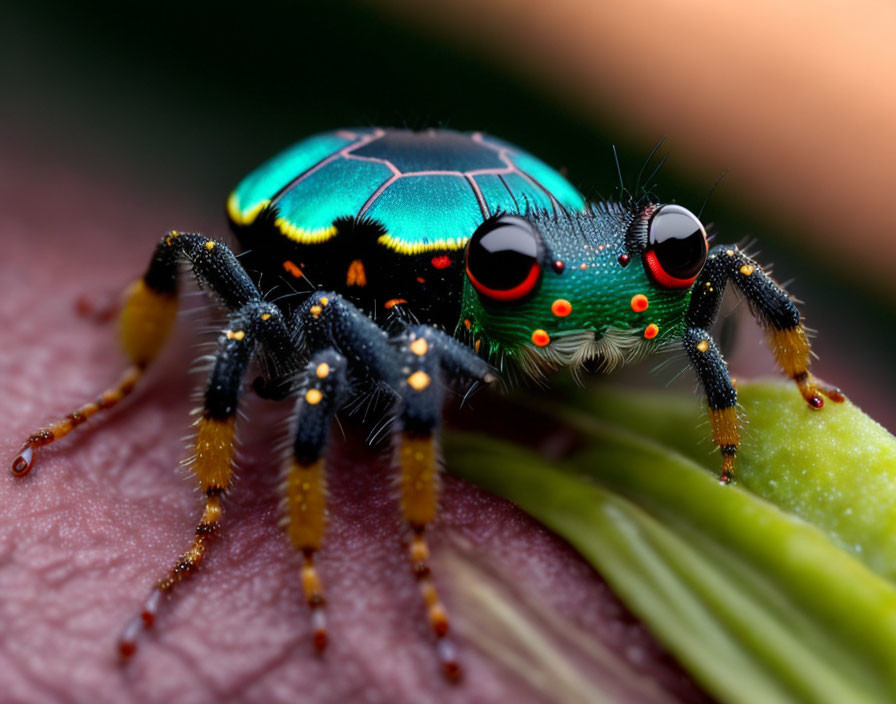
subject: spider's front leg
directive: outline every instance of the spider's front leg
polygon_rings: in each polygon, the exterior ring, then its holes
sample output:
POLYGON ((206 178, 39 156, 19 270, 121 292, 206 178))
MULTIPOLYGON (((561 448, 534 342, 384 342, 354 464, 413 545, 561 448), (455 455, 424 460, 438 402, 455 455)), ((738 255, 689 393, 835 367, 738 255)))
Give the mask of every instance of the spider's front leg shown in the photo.
POLYGON ((844 397, 840 390, 823 384, 810 375, 811 348, 799 312, 786 292, 767 275, 758 264, 734 246, 719 245, 710 250, 705 267, 695 283, 686 320, 685 347, 706 393, 714 442, 719 446, 723 456, 722 483, 728 483, 732 480, 736 452, 740 442, 739 435, 740 422, 736 414, 737 394, 733 387, 723 358, 707 331, 717 316, 725 288, 730 279, 747 299, 754 314, 766 331, 773 353, 782 372, 794 380, 808 405, 815 410, 823 407, 823 395, 835 402, 842 402, 844 397))
POLYGON ((723 464, 720 476, 721 483, 725 484, 730 483, 733 478, 735 459, 740 442, 740 421, 736 411, 737 393, 732 384, 728 373, 727 366, 716 344, 705 329, 697 327, 689 327, 685 333, 684 342, 687 353, 705 391, 709 416, 713 433, 713 441, 719 448, 723 458, 723 464))
POLYGON ((286 478, 286 527, 294 543, 304 554, 303 584, 314 622, 314 639, 317 646, 326 642, 322 611, 323 600, 311 557, 319 544, 323 518, 323 477, 319 463, 324 437, 317 428, 322 419, 333 417, 328 397, 343 387, 324 355, 338 353, 337 359, 344 358, 354 378, 363 377, 376 385, 386 385, 397 396, 395 430, 401 509, 411 534, 409 550, 415 577, 419 582, 445 675, 455 679, 460 673, 454 648, 448 638, 449 621, 432 576, 426 532, 436 516, 439 492, 440 449, 438 439, 444 398, 448 387, 465 390, 477 382, 489 383, 495 379, 487 364, 461 343, 434 328, 422 325, 411 326, 392 338, 350 303, 333 293, 316 292, 299 311, 304 340, 313 356, 306 378, 310 381, 300 389, 296 452, 286 478), (319 521, 309 518, 309 509, 321 517, 319 521), (314 442, 307 443, 309 421, 314 442))

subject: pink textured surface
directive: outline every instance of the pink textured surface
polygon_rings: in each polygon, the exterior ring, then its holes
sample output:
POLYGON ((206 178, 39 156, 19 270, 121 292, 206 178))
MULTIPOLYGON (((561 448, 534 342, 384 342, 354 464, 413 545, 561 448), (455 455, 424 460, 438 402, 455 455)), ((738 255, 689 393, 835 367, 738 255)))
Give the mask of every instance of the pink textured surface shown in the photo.
MULTIPOLYGON (((307 612, 300 596, 299 561, 277 528, 278 468, 274 446, 282 440, 288 407, 249 399, 239 433, 243 446, 240 476, 227 502, 223 532, 200 572, 181 588, 132 663, 122 668, 115 657, 115 640, 123 623, 138 609, 153 582, 188 545, 200 510, 191 479, 177 467, 189 422, 189 391, 199 382, 186 372, 195 355, 197 316, 182 316, 172 345, 126 405, 39 454, 33 472, 22 481, 0 471, 0 690, 4 702, 350 702, 539 702, 533 691, 461 638, 458 643, 467 678, 458 686, 447 685, 439 676, 421 602, 400 542, 400 525, 389 468, 357 440, 343 444, 335 452, 328 542, 319 563, 329 600, 331 647, 322 660, 311 653, 307 612)), ((98 182, 72 165, 34 162, 26 148, 7 148, 0 171, 0 231, 2 238, 0 317, 3 327, 0 457, 11 459, 29 432, 65 413, 116 379, 122 364, 112 325, 74 314, 79 297, 86 293, 103 298, 142 271, 156 238, 169 223, 160 222, 154 196, 119 184, 98 182)), ((704 698, 618 602, 598 576, 566 546, 511 505, 464 484, 449 480, 433 542, 437 561, 447 535, 465 538, 477 557, 607 645, 639 671, 689 702, 704 698)), ((186 208, 172 225, 209 222, 186 208)))

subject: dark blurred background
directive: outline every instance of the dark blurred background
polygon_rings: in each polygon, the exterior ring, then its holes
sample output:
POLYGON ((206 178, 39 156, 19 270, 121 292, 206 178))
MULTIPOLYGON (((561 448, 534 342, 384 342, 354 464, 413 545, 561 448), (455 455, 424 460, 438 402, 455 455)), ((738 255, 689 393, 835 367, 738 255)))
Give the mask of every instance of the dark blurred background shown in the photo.
MULTIPOLYGON (((619 192, 611 145, 617 146, 625 179, 630 187, 656 141, 668 135, 658 155, 670 157, 654 181, 660 197, 698 210, 720 173, 729 170, 703 212, 722 242, 755 241, 754 251, 801 300, 809 325, 818 330, 816 369, 890 429, 895 429, 893 353, 896 287, 890 272, 896 252, 890 204, 896 137, 894 48, 880 39, 896 26, 890 9, 867 3, 799 10, 804 2, 721 9, 709 4, 631 3, 622 8, 581 0, 466 2, 256 2, 236 6, 223 3, 5 3, 0 20, 0 160, 3 209, 15 208, 8 184, 32 178, 35 201, 57 170, 107 188, 110 200, 144 209, 131 232, 112 225, 96 207, 94 228, 146 243, 146 257, 155 239, 169 227, 224 233, 224 196, 248 170, 289 143, 316 131, 351 125, 440 126, 488 131, 523 146, 564 171, 587 196, 611 198, 619 192)), ((771 373, 774 365, 748 322, 732 347, 731 365, 738 376, 771 373)), ((99 269, 84 274, 94 285, 104 274, 99 269)), ((123 284, 133 271, 109 277, 123 284)))

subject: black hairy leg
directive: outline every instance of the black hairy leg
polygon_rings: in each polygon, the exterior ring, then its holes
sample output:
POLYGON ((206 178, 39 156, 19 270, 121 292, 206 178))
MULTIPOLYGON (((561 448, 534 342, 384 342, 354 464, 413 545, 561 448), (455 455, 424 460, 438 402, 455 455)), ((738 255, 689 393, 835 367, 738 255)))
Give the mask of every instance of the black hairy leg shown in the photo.
POLYGON ((735 458, 740 441, 740 421, 737 415, 737 394, 731 383, 726 364, 718 348, 707 331, 716 319, 727 283, 731 281, 747 300, 755 316, 765 330, 773 353, 782 372, 794 380, 807 403, 813 410, 823 407, 823 395, 835 402, 842 402, 845 398, 838 389, 824 385, 810 375, 811 348, 799 311, 785 290, 773 281, 757 263, 733 245, 718 245, 709 252, 705 267, 696 280, 686 320, 685 347, 706 394, 714 441, 719 447, 723 457, 722 482, 729 483, 733 476, 735 458))
MULTIPOLYGON (((343 394, 342 360, 346 360, 349 376, 367 385, 386 389, 394 395, 394 432, 402 514, 410 534, 409 551, 414 575, 419 582, 444 674, 453 680, 461 676, 455 649, 448 637, 450 622, 431 573, 426 531, 436 517, 439 496, 441 459, 438 440, 445 394, 450 387, 463 392, 478 383, 489 383, 496 379, 485 362, 456 340, 431 326, 411 325, 389 335, 352 304, 336 293, 323 291, 314 293, 297 312, 304 345, 312 354, 304 385, 300 385, 296 450, 285 484, 290 515, 294 517, 297 501, 304 500, 319 515, 323 515, 323 470, 321 455, 325 436, 317 425, 332 417, 329 394, 343 394), (298 475, 305 477, 308 490, 297 500, 295 490, 298 475), (302 427, 305 417, 310 418, 311 431, 302 427), (331 362, 324 356, 336 352, 339 356, 331 362), (304 436, 310 431, 313 436, 311 442, 304 436)), ((320 544, 323 521, 315 522, 305 536, 295 544, 305 555, 303 586, 314 620, 315 644, 326 643, 319 583, 311 559, 320 544)), ((291 516, 290 525, 300 523, 291 516)))

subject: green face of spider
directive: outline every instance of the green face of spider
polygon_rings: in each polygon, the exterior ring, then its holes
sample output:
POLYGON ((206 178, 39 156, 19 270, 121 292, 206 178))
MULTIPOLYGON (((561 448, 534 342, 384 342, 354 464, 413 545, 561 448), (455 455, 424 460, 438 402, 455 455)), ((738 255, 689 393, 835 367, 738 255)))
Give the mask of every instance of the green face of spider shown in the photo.
POLYGON ((601 204, 582 214, 518 216, 505 214, 488 220, 477 229, 467 247, 462 319, 478 350, 498 365, 507 357, 534 374, 541 368, 576 365, 591 359, 600 359, 607 368, 650 354, 663 343, 682 337, 692 287, 704 264, 708 248, 705 229, 693 213, 677 205, 650 205, 636 212, 615 204, 601 204))

